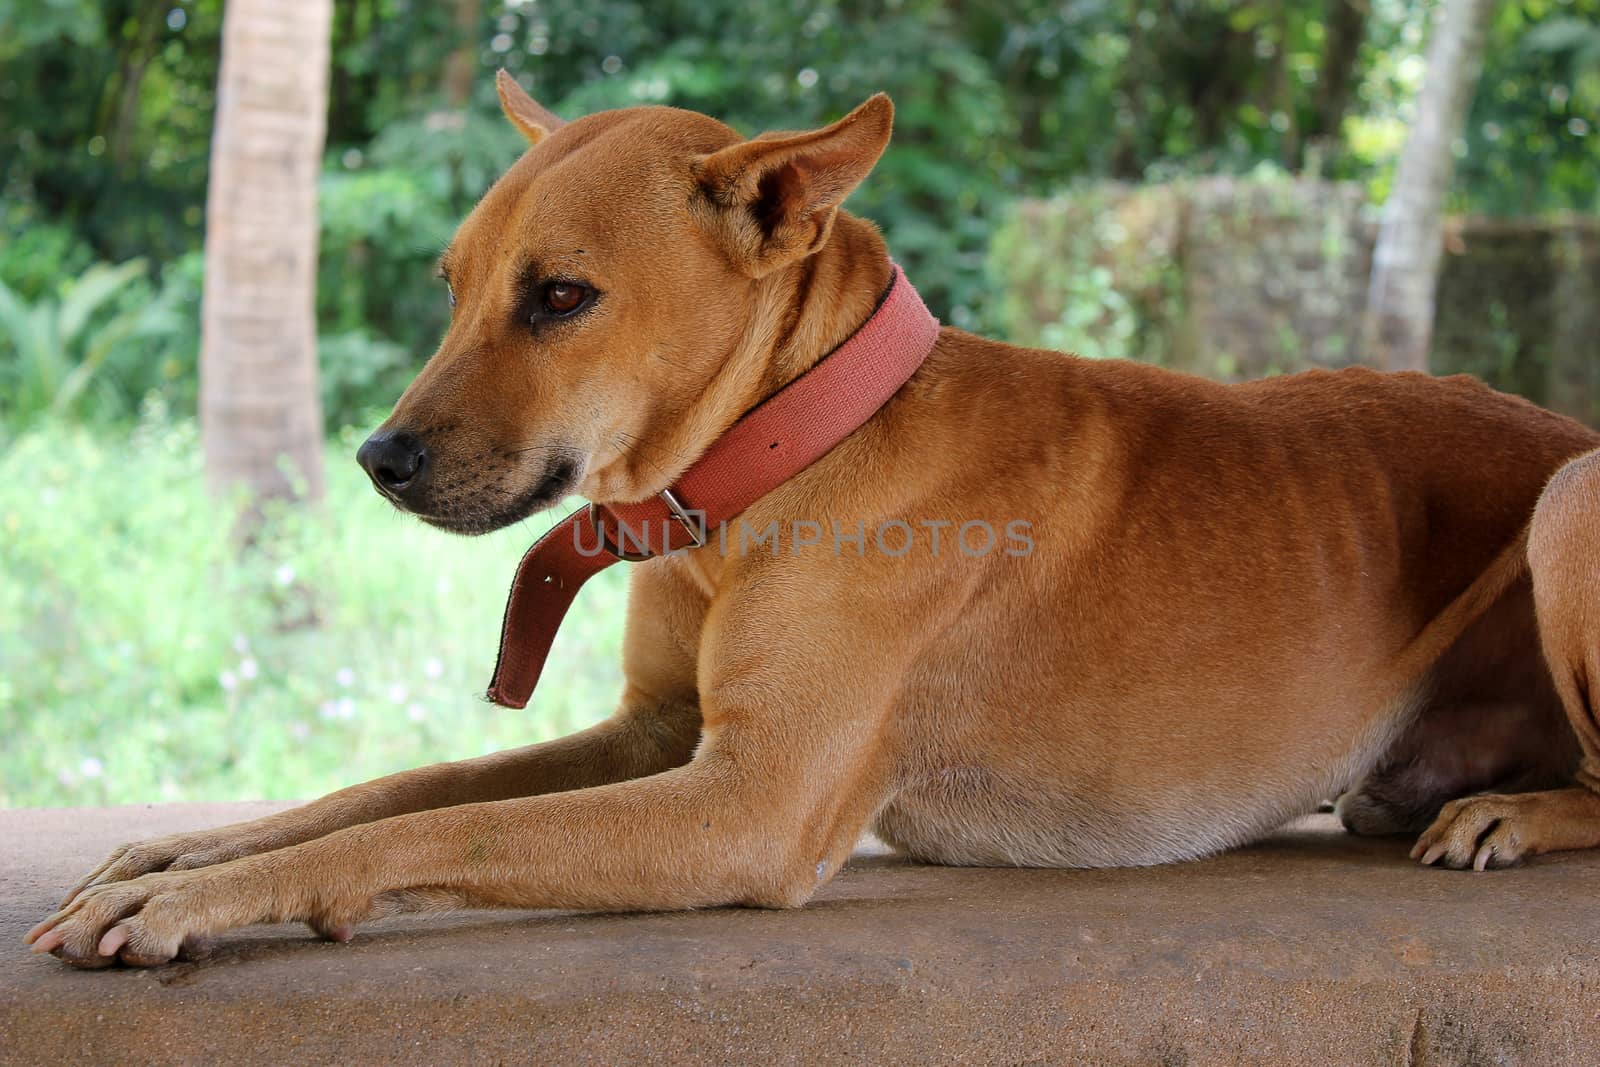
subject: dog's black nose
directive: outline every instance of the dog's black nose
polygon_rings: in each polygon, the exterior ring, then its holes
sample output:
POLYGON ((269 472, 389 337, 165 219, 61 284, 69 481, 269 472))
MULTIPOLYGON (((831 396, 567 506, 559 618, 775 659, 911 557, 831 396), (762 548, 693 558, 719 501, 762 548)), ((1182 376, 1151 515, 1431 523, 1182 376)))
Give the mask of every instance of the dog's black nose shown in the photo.
POLYGON ((392 495, 401 495, 416 490, 425 479, 428 465, 428 453, 421 440, 414 434, 407 432, 386 432, 381 430, 371 435, 358 450, 357 460, 367 472, 377 487, 392 495))

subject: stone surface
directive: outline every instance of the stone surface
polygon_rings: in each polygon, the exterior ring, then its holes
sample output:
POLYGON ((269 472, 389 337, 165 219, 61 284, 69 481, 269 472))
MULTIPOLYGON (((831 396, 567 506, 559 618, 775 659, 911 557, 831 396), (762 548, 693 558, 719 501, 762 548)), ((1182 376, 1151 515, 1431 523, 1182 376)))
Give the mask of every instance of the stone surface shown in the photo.
POLYGON ((19 939, 75 877, 122 840, 262 814, 270 804, 0 811, 0 1063, 88 1062, 566 1062, 1358 1064, 1592 1064, 1600 1060, 1600 912, 1595 906, 1600 854, 1551 855, 1518 870, 1475 874, 1418 868, 1405 859, 1406 842, 1352 840, 1324 817, 1303 822, 1259 846, 1207 861, 1155 869, 1052 871, 929 868, 863 852, 805 909, 787 912, 728 909, 676 914, 585 916, 566 913, 475 913, 370 924, 348 946, 316 941, 301 927, 258 928, 227 935, 207 960, 149 971, 78 972, 26 952, 19 939))
MULTIPOLYGON (((1358 329, 1367 294, 1376 224, 1360 183, 1212 176, 1164 182, 1085 184, 1048 200, 1024 200, 994 236, 990 256, 1001 280, 994 297, 1003 336, 1016 343, 1075 350, 1089 356, 1133 358, 1233 381, 1360 361, 1358 329)), ((1600 323, 1600 218, 1572 216, 1546 219, 1455 218, 1447 220, 1430 367, 1437 374, 1468 373, 1559 412, 1600 427, 1600 361, 1595 340, 1600 323)))

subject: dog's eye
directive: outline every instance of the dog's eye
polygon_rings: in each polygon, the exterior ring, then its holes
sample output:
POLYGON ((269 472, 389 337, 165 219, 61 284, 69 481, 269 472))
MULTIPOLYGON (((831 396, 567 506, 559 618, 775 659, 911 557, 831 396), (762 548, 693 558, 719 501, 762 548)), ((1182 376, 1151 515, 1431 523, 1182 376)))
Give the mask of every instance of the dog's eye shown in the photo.
POLYGON ((591 290, 580 284, 568 282, 553 282, 545 288, 543 298, 543 310, 550 315, 564 316, 572 313, 584 305, 590 296, 591 290))

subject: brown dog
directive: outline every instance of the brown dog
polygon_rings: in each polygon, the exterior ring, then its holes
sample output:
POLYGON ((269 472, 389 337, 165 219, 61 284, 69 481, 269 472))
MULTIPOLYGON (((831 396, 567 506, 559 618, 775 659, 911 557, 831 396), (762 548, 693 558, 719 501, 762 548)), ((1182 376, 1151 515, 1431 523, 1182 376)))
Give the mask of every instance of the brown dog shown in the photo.
MULTIPOLYGON (((701 548, 634 567, 620 708, 599 726, 549 744, 394 775, 255 822, 120 848, 29 939, 77 965, 165 962, 190 937, 252 922, 298 920, 341 940, 367 917, 449 906, 661 910, 719 904, 798 906, 835 873, 865 828, 920 860, 959 864, 1134 865, 1188 859, 1249 841, 1353 782, 1340 811, 1356 833, 1417 832, 1421 860, 1481 869, 1600 840, 1600 435, 1473 381, 1350 370, 1227 386, 1143 366, 1019 349, 946 328, 923 367, 863 428, 747 511, 752 526, 781 525, 779 552, 701 548), (795 519, 853 526, 903 520, 919 533, 905 554, 798 545, 795 519), (1026 532, 1027 553, 937 551, 924 530, 973 521, 1026 532)), ((504 108, 533 145, 466 220, 442 263, 456 309, 444 343, 385 424, 387 439, 410 435, 415 483, 388 493, 430 523, 467 533, 500 526, 576 491, 597 502, 643 501, 667 486, 741 414, 816 363, 870 316, 892 270, 876 229, 838 209, 889 141, 892 107, 879 95, 823 131, 748 140, 698 114, 647 106, 561 123, 502 78, 504 108)))

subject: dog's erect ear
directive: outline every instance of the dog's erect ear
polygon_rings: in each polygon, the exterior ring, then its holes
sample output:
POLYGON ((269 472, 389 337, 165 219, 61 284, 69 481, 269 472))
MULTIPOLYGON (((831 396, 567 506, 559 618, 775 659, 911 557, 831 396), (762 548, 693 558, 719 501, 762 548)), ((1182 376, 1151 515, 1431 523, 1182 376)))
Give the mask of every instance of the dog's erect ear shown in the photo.
POLYGON ((496 74, 496 87, 503 111, 507 118, 523 135, 531 145, 535 145, 564 124, 563 120, 539 105, 529 96, 506 70, 502 68, 496 74))
POLYGON ((696 161, 695 176, 719 211, 715 226, 733 258, 744 272, 755 278, 817 251, 826 241, 839 206, 870 171, 888 143, 892 128, 893 106, 887 95, 878 93, 830 126, 801 134, 766 135, 716 151, 696 161))

